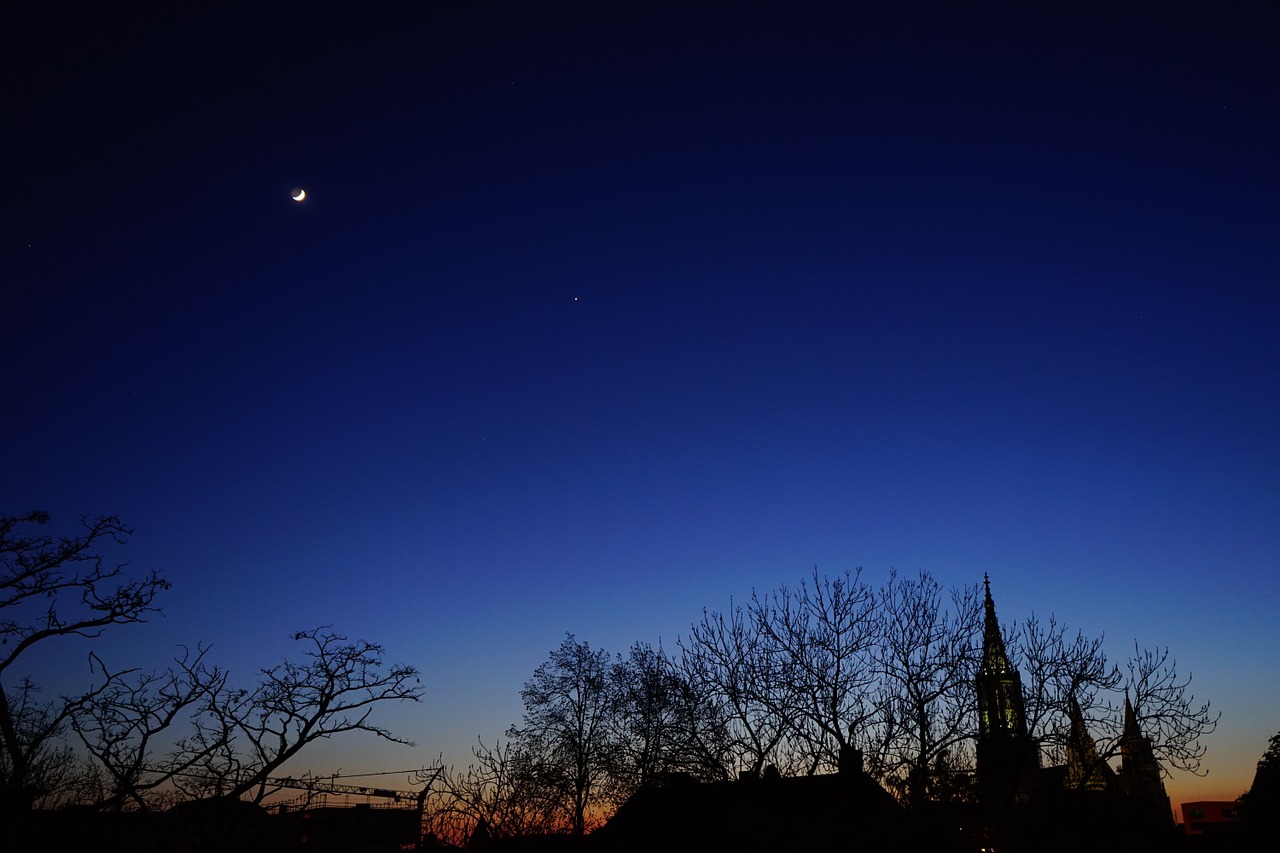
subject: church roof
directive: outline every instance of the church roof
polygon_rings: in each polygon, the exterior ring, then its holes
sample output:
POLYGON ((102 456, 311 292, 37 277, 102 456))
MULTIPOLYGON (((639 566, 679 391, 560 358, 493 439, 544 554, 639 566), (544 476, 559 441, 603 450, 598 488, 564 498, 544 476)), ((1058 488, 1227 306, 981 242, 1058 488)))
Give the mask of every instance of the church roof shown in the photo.
POLYGON ((858 850, 879 850, 901 830, 902 809, 893 797, 865 773, 849 772, 802 777, 779 777, 708 783, 685 781, 638 792, 620 808, 607 825, 591 835, 604 850, 727 850, 838 849, 855 842, 858 850))

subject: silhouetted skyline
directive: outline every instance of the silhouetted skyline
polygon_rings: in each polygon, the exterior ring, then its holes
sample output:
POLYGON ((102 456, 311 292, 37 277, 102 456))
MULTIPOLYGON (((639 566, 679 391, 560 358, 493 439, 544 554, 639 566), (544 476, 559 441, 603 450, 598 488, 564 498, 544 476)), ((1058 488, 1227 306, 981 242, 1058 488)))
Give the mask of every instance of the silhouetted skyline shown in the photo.
MULTIPOLYGON (((112 663, 160 667, 175 643, 212 642, 219 662, 246 676, 286 654, 292 632, 321 625, 376 641, 423 672, 424 703, 390 710, 387 724, 418 747, 341 742, 306 756, 299 770, 369 772, 465 758, 476 737, 493 738, 519 717, 519 687, 567 632, 616 652, 639 640, 673 644, 701 614, 821 570, 928 571, 947 585, 997 582, 1002 619, 1049 615, 1106 640, 1115 659, 1139 643, 1169 647, 1224 718, 1208 742, 1207 779, 1170 779, 1173 801, 1230 798, 1247 789, 1259 753, 1276 729, 1280 529, 1277 367, 1276 17, 1254 11, 953 9, 833 12, 432 4, 375 15, 297 10, 128 13, 102 9, 12 28, 14 103, 3 265, 9 400, 1 512, 47 509, 64 529, 83 514, 116 513, 137 530, 125 557, 174 581, 161 620, 116 633, 112 663)), ((89 679, 81 648, 53 655, 46 690, 89 679)))

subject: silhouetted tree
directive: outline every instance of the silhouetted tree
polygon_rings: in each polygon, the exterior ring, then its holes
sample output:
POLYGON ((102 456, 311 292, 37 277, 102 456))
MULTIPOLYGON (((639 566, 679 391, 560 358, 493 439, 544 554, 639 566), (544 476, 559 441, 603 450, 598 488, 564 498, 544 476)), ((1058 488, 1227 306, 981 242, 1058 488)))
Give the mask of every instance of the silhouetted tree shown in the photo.
MULTIPOLYGON (((1212 712, 1209 701, 1198 702, 1190 691, 1191 674, 1179 675, 1176 663, 1168 648, 1143 648, 1135 641, 1134 652, 1127 665, 1126 691, 1132 696, 1138 722, 1144 734, 1151 739, 1155 757, 1165 766, 1197 775, 1205 775, 1201 763, 1207 747, 1201 740, 1216 729, 1220 714, 1212 712)), ((1116 740, 1123 734, 1123 710, 1118 707, 1109 731, 1116 740)), ((1119 745, 1108 748, 1108 755, 1115 755, 1119 745)))
POLYGON ((509 838, 563 831, 570 819, 561 789, 543 777, 529 754, 511 741, 498 741, 491 747, 480 741, 472 750, 473 762, 462 772, 440 761, 418 773, 420 781, 429 781, 430 788, 424 801, 424 830, 449 843, 462 846, 477 826, 483 825, 490 838, 509 838))
MULTIPOLYGON (((95 766, 81 757, 65 740, 72 709, 63 701, 45 702, 40 700, 38 687, 29 679, 23 679, 9 695, 9 709, 18 740, 27 749, 26 788, 32 800, 19 804, 21 808, 38 808, 45 809, 101 800, 105 782, 95 766)), ((14 777, 8 750, 0 750, 0 779, 8 780, 14 777)))
POLYGON ((692 627, 689 637, 681 639, 680 673, 692 683, 703 685, 709 698, 705 710, 712 717, 715 728, 723 732, 724 742, 720 748, 726 776, 742 772, 759 775, 767 764, 787 765, 795 753, 784 749, 786 738, 793 730, 787 686, 778 678, 780 663, 762 631, 760 621, 739 607, 732 607, 727 614, 704 610, 702 620, 692 627))
POLYGON ((53 537, 38 530, 50 520, 45 512, 33 512, 23 516, 0 518, 0 813, 13 815, 39 805, 79 802, 106 808, 145 808, 174 799, 213 796, 261 800, 270 789, 269 777, 308 744, 343 732, 360 731, 404 743, 371 719, 373 705, 392 700, 417 700, 421 693, 414 667, 384 664, 382 647, 366 641, 351 642, 326 628, 300 632, 293 639, 309 644, 303 659, 263 670, 256 689, 231 689, 226 672, 205 662, 207 647, 183 652, 164 673, 145 673, 139 668, 111 669, 94 651, 89 656, 92 685, 84 691, 45 701, 30 674, 17 674, 33 647, 49 645, 55 638, 97 639, 110 626, 143 622, 168 583, 156 574, 130 579, 123 565, 106 562, 103 546, 124 544, 132 533, 115 515, 82 520, 82 530, 71 536, 53 537), (74 733, 84 750, 78 753, 67 741, 74 733))
MULTIPOLYGON (((1264 752, 1257 764, 1254 778, 1250 788, 1240 799, 1239 817, 1250 837, 1257 842, 1266 839, 1273 842, 1280 829, 1280 731, 1269 739, 1268 747, 1264 752)), ((1266 849, 1259 845, 1258 849, 1266 849)))
MULTIPOLYGON (((1033 613, 1030 618, 1010 632, 1006 644, 1022 675, 1028 730, 1040 743, 1051 763, 1066 763, 1068 745, 1072 737, 1071 702, 1076 702, 1085 722, 1096 727, 1117 714, 1113 703, 1108 704, 1108 697, 1120 688, 1123 679, 1118 667, 1108 660, 1103 637, 1087 637, 1081 632, 1070 635, 1067 628, 1052 615, 1043 623, 1033 613)), ((1100 755, 1097 760, 1104 761, 1107 755, 1100 755)), ((1092 773, 1086 772, 1082 778, 1089 778, 1092 773)))
MULTIPOLYGON (((907 804, 971 800, 978 724, 975 680, 983 646, 983 599, 978 584, 946 590, 926 571, 907 579, 894 573, 876 594, 854 572, 830 579, 815 572, 796 588, 752 595, 749 605, 720 612, 704 610, 674 659, 641 642, 617 660, 570 635, 524 686, 525 723, 509 728, 507 745, 473 752, 477 760, 464 775, 448 770, 436 801, 441 820, 461 814, 469 828, 481 821, 494 837, 562 825, 565 816, 577 834, 640 788, 680 776, 716 781, 741 774, 809 774, 836 767, 847 751, 862 750, 865 768, 907 804)), ((1082 755, 1100 767, 1074 767, 1069 777, 1097 781, 1102 764, 1119 754, 1125 734, 1125 689, 1133 698, 1134 714, 1157 759, 1175 769, 1198 772, 1204 737, 1217 725, 1207 703, 1197 705, 1167 651, 1135 650, 1127 680, 1105 654, 1102 638, 1070 633, 1052 617, 1044 624, 1034 617, 1003 634, 1024 678, 1026 711, 1033 736, 1044 742, 1053 763, 1065 763, 1070 744, 1076 766, 1082 755)))
MULTIPOLYGON (((811 582, 765 595, 753 593, 750 605, 723 613, 706 611, 681 646, 680 669, 690 683, 705 685, 713 701, 704 712, 724 726, 729 767, 757 773, 771 763, 790 775, 832 767, 841 748, 857 746, 863 751, 866 768, 908 803, 969 797, 977 726, 973 677, 981 653, 982 603, 978 585, 946 592, 927 572, 907 581, 893 574, 877 598, 854 574, 830 582, 815 572, 811 582)), ((1065 763, 1072 738, 1089 737, 1088 749, 1075 749, 1099 767, 1077 768, 1080 781, 1098 779, 1097 769, 1119 755, 1124 732, 1124 690, 1131 696, 1139 726, 1165 769, 1199 772, 1204 737, 1216 727, 1217 716, 1190 694, 1190 678, 1180 676, 1167 650, 1135 649, 1127 677, 1107 657, 1102 639, 1069 632, 1051 616, 1046 624, 1033 617, 1006 633, 1006 642, 1024 676, 1026 711, 1031 732, 1044 746, 1050 763, 1065 763)))
POLYGON ((96 655, 91 655, 91 667, 103 677, 103 686, 81 699, 70 721, 85 748, 105 772, 108 787, 99 805, 117 810, 129 806, 143 809, 166 803, 174 793, 166 787, 201 767, 213 754, 227 746, 221 739, 198 737, 209 725, 201 716, 226 688, 227 672, 205 663, 208 647, 198 646, 194 652, 185 648, 164 673, 145 673, 136 669, 112 673, 96 655), (195 733, 181 736, 176 742, 157 742, 184 726, 192 727, 195 733))
POLYGON ((50 521, 48 513, 35 511, 22 516, 0 517, 0 753, 0 812, 28 809, 49 790, 48 761, 61 762, 63 745, 53 746, 64 735, 72 712, 83 696, 70 696, 38 703, 36 684, 27 673, 18 672, 32 649, 60 638, 96 638, 111 626, 141 622, 156 609, 154 599, 170 585, 154 572, 136 579, 124 576, 124 565, 107 562, 99 549, 106 545, 124 544, 132 532, 115 515, 81 519, 81 531, 71 536, 55 537, 38 530, 50 521))
POLYGON ((258 803, 272 790, 267 779, 311 742, 350 732, 363 732, 397 743, 410 744, 371 720, 374 706, 390 701, 419 701, 422 692, 416 668, 403 664, 385 664, 383 647, 368 641, 351 641, 326 627, 296 633, 292 638, 307 645, 303 661, 290 661, 261 671, 261 680, 254 690, 225 688, 207 693, 193 734, 184 740, 178 760, 192 768, 172 780, 190 796, 247 797, 258 803))
POLYGON ((945 599, 941 585, 926 571, 914 579, 901 579, 892 571, 879 596, 876 666, 881 692, 883 753, 875 758, 882 777, 908 804, 917 805, 927 800, 959 798, 966 787, 959 777, 966 768, 967 745, 973 737, 976 714, 974 678, 981 651, 982 599, 978 585, 951 590, 945 599))
POLYGON ((546 784, 563 792, 571 815, 572 832, 578 836, 585 833, 588 820, 607 790, 607 774, 612 762, 609 722, 616 704, 610 676, 612 656, 604 649, 592 650, 587 642, 578 643, 571 632, 547 661, 539 665, 521 691, 524 708, 523 725, 509 729, 508 736, 530 760, 532 769, 546 784))
POLYGON ((874 651, 878 640, 877 603, 871 589, 861 581, 861 568, 833 579, 819 574, 816 566, 810 579, 794 589, 782 586, 766 596, 753 595, 749 610, 764 644, 769 679, 779 688, 778 708, 784 709, 790 728, 791 748, 803 754, 806 773, 837 768, 841 751, 855 747, 854 736, 861 735, 878 712, 872 696, 875 682, 874 651))
POLYGON ((661 782, 675 774, 684 774, 697 779, 712 780, 725 778, 721 752, 723 736, 708 729, 715 716, 699 686, 690 682, 660 648, 639 642, 633 645, 627 657, 615 663, 610 673, 615 704, 609 718, 611 749, 610 779, 613 799, 620 803, 638 789, 661 782))
MULTIPOLYGON (((1012 649, 1025 676, 1024 687, 1029 728, 1045 749, 1050 762, 1065 762, 1069 744, 1074 737, 1072 702, 1077 703, 1079 718, 1094 741, 1093 762, 1100 766, 1119 756, 1124 732, 1124 696, 1130 696, 1141 732, 1151 740, 1154 755, 1167 774, 1169 768, 1199 775, 1206 748, 1202 740, 1216 729, 1218 718, 1208 702, 1198 703, 1190 690, 1191 676, 1178 674, 1176 662, 1167 648, 1142 648, 1136 641, 1124 672, 1106 656, 1102 635, 1091 639, 1078 632, 1073 636, 1051 616, 1047 624, 1041 624, 1034 616, 1013 633, 1012 649)), ((1095 777, 1094 768, 1080 768, 1078 775, 1082 783, 1095 777)))

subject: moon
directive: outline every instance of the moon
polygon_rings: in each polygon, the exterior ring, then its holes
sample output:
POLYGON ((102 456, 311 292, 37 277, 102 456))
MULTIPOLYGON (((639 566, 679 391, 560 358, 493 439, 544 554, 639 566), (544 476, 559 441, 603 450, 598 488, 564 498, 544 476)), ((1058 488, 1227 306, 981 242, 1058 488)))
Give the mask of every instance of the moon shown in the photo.
POLYGON ((302 202, 306 197, 306 191, 300 188, 294 188, 291 193, 292 199, 296 202, 302 202))

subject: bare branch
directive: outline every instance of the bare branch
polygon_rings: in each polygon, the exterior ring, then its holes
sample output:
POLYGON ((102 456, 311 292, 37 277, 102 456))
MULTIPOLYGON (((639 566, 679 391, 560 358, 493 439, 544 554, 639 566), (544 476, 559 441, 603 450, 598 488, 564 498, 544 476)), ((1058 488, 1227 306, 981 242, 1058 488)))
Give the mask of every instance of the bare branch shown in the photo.
POLYGON ((1128 676, 1127 688, 1132 698, 1138 723, 1144 735, 1151 738, 1155 756, 1169 767, 1196 775, 1205 775, 1201 763, 1207 748, 1201 741, 1215 730, 1221 714, 1212 712, 1209 701, 1198 703, 1190 691, 1191 673, 1181 677, 1168 648, 1141 649, 1135 640, 1134 653, 1127 664, 1128 676))
POLYGON ((197 735, 196 748, 205 752, 204 766, 223 780, 217 788, 232 798, 250 794, 253 801, 260 802, 269 792, 267 778, 310 743, 342 733, 361 731, 398 743, 408 743, 370 720, 374 705, 388 701, 419 701, 422 692, 416 668, 402 664, 384 665, 382 646, 366 641, 353 642, 325 627, 295 633, 294 640, 308 644, 303 661, 289 661, 262 671, 260 684, 254 691, 226 692, 214 696, 206 710, 206 727, 197 735))
MULTIPOLYGON (((34 801, 42 744, 58 735, 79 704, 95 697, 96 691, 45 705, 40 715, 30 714, 28 689, 7 680, 31 648, 58 637, 97 638, 110 626, 142 622, 157 610, 153 600, 170 584, 154 572, 137 580, 124 577, 125 563, 109 564, 98 550, 105 545, 124 545, 132 531, 113 515, 81 519, 82 532, 73 536, 56 537, 29 529, 49 523, 48 513, 35 511, 19 516, 0 517, 0 750, 5 770, 0 782, 0 808, 29 809, 34 801)), ((31 683, 24 677, 19 685, 31 683)))
POLYGON ((190 739, 181 740, 163 756, 154 756, 152 746, 159 737, 184 722, 199 728, 198 714, 226 687, 227 673, 205 663, 208 647, 198 645, 194 651, 185 648, 164 673, 142 673, 136 669, 111 672, 96 655, 91 655, 91 667, 102 674, 103 684, 91 695, 80 699, 71 724, 88 752, 100 763, 110 781, 110 790, 102 806, 117 809, 130 805, 145 809, 151 806, 151 793, 200 766, 223 745, 217 740, 202 741, 197 748, 190 739))

